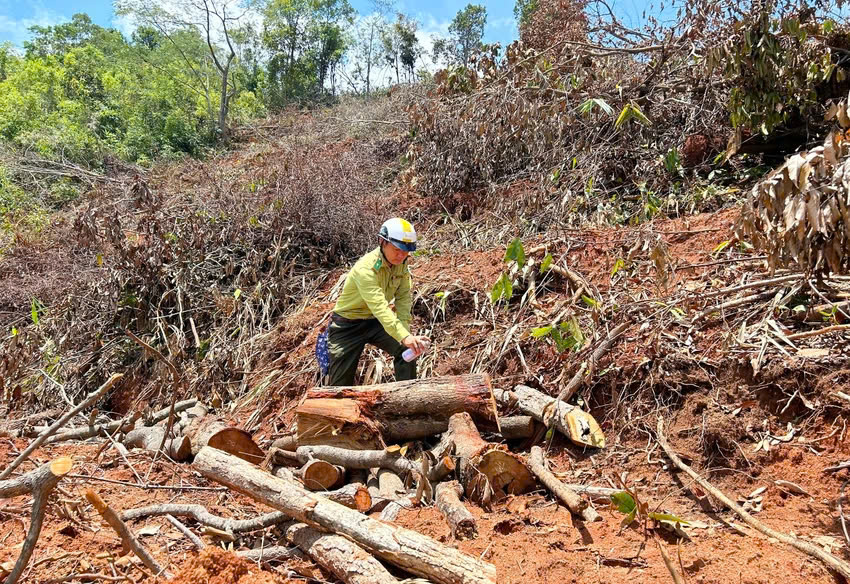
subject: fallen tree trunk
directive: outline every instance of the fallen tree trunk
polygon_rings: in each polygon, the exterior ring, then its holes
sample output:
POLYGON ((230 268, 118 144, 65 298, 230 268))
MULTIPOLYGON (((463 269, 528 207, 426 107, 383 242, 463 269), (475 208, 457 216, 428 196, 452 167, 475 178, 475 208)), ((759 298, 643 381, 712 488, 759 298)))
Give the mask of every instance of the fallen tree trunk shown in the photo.
MULTIPOLYGON (((115 434, 120 428, 124 431, 130 431, 134 426, 135 419, 132 424, 125 420, 118 420, 109 423, 79 428, 74 428, 53 436, 46 441, 47 444, 69 440, 83 440, 100 435, 110 434, 115 434)), ((155 424, 168 418, 170 408, 165 408, 156 412, 147 420, 150 425, 155 424)), ((192 407, 197 404, 197 400, 193 399, 175 403, 175 412, 183 411, 192 407)))
POLYGON ((477 420, 499 423, 488 374, 469 374, 471 375, 439 377, 365 386, 320 387, 308 390, 305 401, 296 411, 298 445, 324 444, 345 445, 340 438, 341 434, 351 438, 348 446, 355 448, 357 443, 363 443, 362 448, 376 448, 375 444, 384 445, 380 438, 389 443, 419 439, 446 431, 449 416, 459 412, 468 412, 477 420))
POLYGON ((850 564, 836 557, 815 544, 800 539, 769 527, 754 517, 722 492, 685 464, 668 443, 664 433, 663 420, 658 418, 656 439, 674 465, 687 474, 708 493, 734 511, 746 523, 763 534, 818 559, 831 569, 840 574, 846 579, 850 580, 850 564))
POLYGON ((554 424, 555 428, 570 439, 574 444, 598 448, 605 448, 605 437, 595 419, 589 414, 574 406, 558 400, 529 387, 522 385, 517 385, 513 391, 494 388, 494 395, 499 402, 507 406, 516 406, 521 411, 547 426, 554 424))
POLYGON ((39 537, 44 518, 49 496, 64 475, 70 472, 74 462, 71 458, 63 457, 43 465, 32 471, 17 478, 0 481, 0 498, 6 498, 29 494, 33 496, 31 515, 31 522, 24 541, 18 558, 6 579, 4 584, 15 584, 21 576, 34 550, 39 537))
POLYGON ((449 421, 449 426, 441 442, 454 444, 454 451, 460 461, 458 465, 459 475, 467 497, 486 506, 490 503, 492 497, 499 499, 508 494, 515 495, 527 492, 534 488, 535 480, 524 463, 518 456, 500 449, 483 440, 469 414, 459 413, 453 415, 449 421))
POLYGON ((209 416, 194 418, 184 430, 184 435, 190 439, 192 455, 196 455, 202 448, 209 446, 237 456, 249 462, 259 465, 265 457, 263 452, 253 440, 248 432, 232 426, 222 420, 209 416))
POLYGON ((379 557, 412 573, 442 584, 495 584, 496 573, 495 567, 413 531, 383 523, 306 490, 297 483, 273 477, 250 464, 213 448, 203 448, 195 458, 194 466, 205 476, 288 514, 295 519, 346 536, 379 557))
POLYGON ((530 449, 529 464, 532 471, 550 491, 563 501, 572 513, 581 517, 586 521, 590 522, 602 520, 598 512, 587 504, 578 494, 555 477, 547 467, 542 448, 535 446, 530 449))
MULTIPOLYGON (((130 431, 121 444, 127 448, 140 448, 152 452, 156 452, 162 444, 166 429, 162 426, 151 426, 138 428, 130 431)), ((181 462, 187 460, 191 454, 191 448, 190 439, 185 436, 180 436, 166 440, 165 445, 164 452, 168 457, 177 462, 181 462)))
POLYGON ((452 534, 457 540, 477 538, 477 526, 474 518, 468 509, 464 506, 459 497, 463 492, 463 487, 455 480, 438 484, 435 489, 435 499, 437 507, 446 519, 451 529, 452 534))
POLYGON ((310 556, 316 563, 330 572, 346 584, 398 584, 398 580, 374 557, 357 544, 341 536, 320 531, 303 523, 292 523, 282 528, 286 539, 310 556))

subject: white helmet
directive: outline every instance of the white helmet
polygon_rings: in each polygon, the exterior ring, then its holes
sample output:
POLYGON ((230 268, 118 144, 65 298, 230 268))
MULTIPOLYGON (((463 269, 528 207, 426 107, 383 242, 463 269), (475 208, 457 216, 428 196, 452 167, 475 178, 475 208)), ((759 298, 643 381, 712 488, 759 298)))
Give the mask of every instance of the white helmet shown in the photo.
POLYGON ((412 252, 416 250, 417 235, 413 226, 407 221, 401 218, 392 218, 383 223, 380 229, 379 236, 382 239, 392 244, 403 251, 412 252))

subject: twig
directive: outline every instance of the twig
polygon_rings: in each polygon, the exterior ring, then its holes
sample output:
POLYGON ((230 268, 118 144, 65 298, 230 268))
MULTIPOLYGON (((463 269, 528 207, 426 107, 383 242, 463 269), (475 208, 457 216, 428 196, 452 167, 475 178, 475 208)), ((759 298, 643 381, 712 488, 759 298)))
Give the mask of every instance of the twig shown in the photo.
POLYGON ((850 479, 849 479, 843 483, 841 488, 840 488, 838 500, 838 509, 842 527, 842 530, 849 549, 850 547, 850 534, 848 534, 848 530, 845 519, 843 511, 842 501, 844 497, 844 492, 847 486, 850 482, 850 479))
POLYGON ((729 287, 707 293, 699 294, 700 298, 710 298, 738 292, 754 288, 773 285, 803 279, 802 274, 792 274, 775 278, 758 281, 736 286, 729 287))
POLYGON ((675 584, 684 584, 682 577, 675 568, 675 567, 661 541, 657 534, 654 538, 661 554, 664 562, 672 577, 675 584))
POLYGON ((166 514, 165 517, 171 524, 188 538, 196 548, 200 550, 205 548, 206 546, 200 538, 199 538, 171 514, 166 514))
POLYGON ((693 264, 689 264, 684 266, 679 266, 675 269, 679 270, 688 269, 733 263, 756 261, 767 259, 766 255, 761 256, 757 256, 745 258, 734 258, 709 262, 693 264))
POLYGON ((42 466, 20 477, 0 482, 0 498, 6 498, 31 493, 33 497, 30 526, 17 561, 4 584, 15 584, 20 577, 35 548, 41 530, 49 496, 61 478, 67 474, 73 466, 72 458, 62 457, 42 466))
POLYGON ((32 452, 38 448, 42 443, 66 423, 84 409, 99 399, 106 391, 110 389, 115 382, 123 377, 123 374, 113 374, 101 387, 91 394, 76 407, 64 415, 39 436, 8 466, 0 473, 0 480, 8 478, 11 474, 13 470, 26 460, 32 452))
POLYGON ((282 522, 291 520, 291 517, 279 511, 267 513, 251 519, 230 519, 214 515, 201 505, 191 504, 161 504, 123 511, 120 517, 126 521, 138 519, 144 517, 169 515, 189 517, 201 524, 231 533, 239 533, 260 530, 282 522))
POLYGON ((586 521, 590 522, 602 520, 598 512, 587 504, 578 494, 563 483, 546 467, 546 463, 542 447, 532 446, 528 460, 530 469, 553 494, 563 501, 571 512, 581 517, 586 521))
POLYGON ((67 478, 80 479, 90 481, 96 481, 125 486, 133 487, 145 490, 165 490, 188 491, 202 491, 223 492, 229 490, 225 487, 207 487, 187 485, 188 486, 174 485, 162 485, 140 484, 129 482, 88 475, 70 474, 67 478))
POLYGON ((708 308, 697 314, 690 320, 693 324, 709 315, 717 312, 736 307, 771 298, 776 294, 774 290, 731 300, 712 307, 708 308))
POLYGON ((702 477, 681 460, 668 443, 664 433, 663 419, 659 418, 657 428, 657 440, 675 466, 686 473, 707 492, 723 503, 741 517, 744 522, 760 532, 783 543, 801 551, 820 560, 830 568, 846 578, 850 578, 850 564, 836 557, 817 546, 773 529, 762 523, 702 477))
POLYGON ((582 363, 579 369, 560 393, 553 404, 563 401, 568 401, 582 385, 586 371, 588 376, 592 375, 598 362, 601 358, 609 349, 613 343, 628 327, 631 323, 625 322, 612 329, 607 336, 600 344, 592 354, 590 358, 582 363))
POLYGON ((99 580, 111 582, 119 582, 127 580, 133 581, 131 577, 126 575, 111 576, 98 573, 72 573, 65 576, 55 578, 45 581, 45 584, 57 584, 63 582, 75 581, 86 582, 94 580, 99 580))
POLYGON ((90 489, 86 489, 85 498, 89 501, 108 524, 114 529, 121 539, 125 549, 133 551, 143 563, 148 568, 157 575, 161 574, 170 579, 173 576, 163 568, 150 554, 147 550, 119 517, 112 508, 107 505, 99 495, 90 489))
POLYGON ((850 330, 850 324, 845 324, 843 325, 838 325, 830 326, 820 329, 787 335, 786 338, 790 340, 794 340, 808 338, 834 332, 846 331, 850 330))

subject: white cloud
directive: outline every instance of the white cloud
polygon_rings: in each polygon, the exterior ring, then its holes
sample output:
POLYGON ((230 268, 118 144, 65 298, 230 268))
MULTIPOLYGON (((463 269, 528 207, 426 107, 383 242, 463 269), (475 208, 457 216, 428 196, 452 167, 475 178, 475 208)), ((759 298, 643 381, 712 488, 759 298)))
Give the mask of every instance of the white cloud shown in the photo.
POLYGON ((70 20, 70 18, 47 8, 40 2, 34 2, 29 5, 32 15, 24 18, 13 18, 6 15, 12 12, 9 3, 0 1, 0 41, 10 41, 18 47, 22 47, 24 41, 29 40, 32 35, 28 29, 33 26, 53 26, 70 20))

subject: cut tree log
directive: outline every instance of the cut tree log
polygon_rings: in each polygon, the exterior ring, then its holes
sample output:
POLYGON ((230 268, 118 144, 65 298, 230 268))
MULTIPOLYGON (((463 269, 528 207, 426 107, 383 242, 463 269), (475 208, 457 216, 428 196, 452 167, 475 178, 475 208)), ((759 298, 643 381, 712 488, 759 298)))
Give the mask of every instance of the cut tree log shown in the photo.
POLYGON ((316 444, 337 445, 353 448, 376 449, 390 443, 414 440, 441 433, 447 429, 449 416, 459 412, 469 412, 476 420, 499 424, 488 374, 472 374, 467 375, 429 378, 366 386, 318 387, 308 391, 304 402, 296 411, 297 440, 299 446, 316 444))
POLYGON ((536 430, 536 420, 531 416, 510 416, 500 418, 501 435, 506 440, 516 440, 529 438, 533 436, 536 430))
POLYGON ((555 428, 577 445, 598 448, 605 448, 605 437, 598 424, 591 415, 577 407, 556 399, 524 385, 518 385, 511 391, 494 388, 494 395, 499 402, 507 406, 515 406, 524 413, 531 416, 548 427, 554 424, 555 428))
MULTIPOLYGON (((123 419, 104 424, 78 428, 74 428, 53 436, 46 441, 47 444, 63 441, 72 440, 83 440, 100 435, 114 434, 120 429, 125 432, 133 429, 136 420, 134 415, 133 424, 123 419)), ((147 421, 151 425, 155 424, 168 418, 170 408, 165 408, 153 413, 147 421)), ((179 402, 175 405, 175 412, 183 411, 192 407, 197 404, 197 400, 192 399, 179 402)))
POLYGON ((392 470, 401 476, 405 476, 409 473, 419 473, 416 463, 406 458, 397 450, 350 450, 338 447, 317 445, 315 446, 300 446, 296 452, 299 460, 305 463, 312 459, 319 459, 349 469, 360 469, 383 468, 392 470))
MULTIPOLYGON (((151 426, 145 427, 137 428, 128 432, 121 444, 127 448, 141 448, 148 451, 155 452, 163 442, 165 431, 165 426, 151 426)), ((165 453, 168 457, 177 462, 181 462, 187 460, 191 455, 191 446, 190 439, 186 436, 179 436, 167 440, 165 446, 165 453)))
POLYGON ((253 440, 248 432, 230 425, 224 421, 211 416, 194 418, 184 430, 184 435, 190 439, 192 454, 196 455, 203 447, 208 446, 221 450, 258 465, 262 462, 265 456, 263 452, 253 440))
POLYGON ((381 497, 392 501, 397 499, 402 496, 406 495, 407 491, 404 486, 404 482, 401 477, 390 469, 380 468, 377 473, 379 492, 381 497))
POLYGON ((542 448, 538 446, 532 446, 529 458, 529 465, 532 471, 550 491, 563 501, 572 513, 581 517, 588 522, 599 521, 603 519, 596 510, 591 507, 574 491, 562 482, 548 469, 542 448))
POLYGON ((451 529, 452 534, 457 540, 477 538, 477 526, 473 516, 460 500, 460 496, 463 492, 463 488, 458 481, 450 481, 438 484, 435 489, 435 496, 436 506, 445 517, 451 529))
POLYGON ((686 473, 710 495, 730 508, 746 523, 766 536, 800 551, 823 562, 828 568, 842 575, 845 579, 850 580, 850 564, 836 557, 819 546, 771 528, 754 517, 735 502, 697 473, 691 467, 684 463, 669 444, 664 433, 664 427, 663 420, 659 416, 656 437, 658 442, 675 466, 686 473))
POLYGON ((488 506, 492 498, 500 499, 507 495, 517 495, 530 491, 535 487, 536 481, 521 458, 483 440, 468 413, 456 413, 450 418, 448 429, 443 438, 444 442, 451 442, 454 446, 454 452, 460 461, 458 465, 459 475, 468 498, 481 504, 488 506))
POLYGON ((155 576, 162 575, 169 580, 173 576, 162 567, 139 541, 117 514, 99 495, 90 489, 86 489, 85 496, 103 518, 116 532, 122 541, 122 545, 125 552, 132 551, 142 562, 147 567, 152 570, 155 576))
POLYGON ((73 465, 73 459, 64 456, 41 466, 26 474, 16 478, 0 481, 0 498, 8 498, 28 494, 33 496, 31 515, 31 522, 24 541, 18 558, 6 579, 4 584, 16 584, 21 576, 34 550, 39 537, 44 518, 49 496, 64 475, 69 473, 73 465))
POLYGON ((439 584, 495 584, 496 571, 494 566, 413 531, 383 523, 307 490, 295 482, 273 477, 250 464, 216 449, 207 447, 201 450, 195 458, 194 467, 205 476, 288 514, 296 520, 345 536, 379 557, 414 574, 431 580, 439 584))
POLYGON ((373 556, 360 546, 342 536, 320 531, 303 523, 293 523, 283 526, 282 531, 287 540, 309 555, 316 563, 330 572, 346 584, 398 584, 398 580, 373 556))
POLYGON ((312 491, 327 491, 333 489, 342 482, 345 475, 345 469, 337 465, 332 464, 323 460, 313 459, 315 460, 308 460, 300 470, 300 476, 305 487, 312 491))

